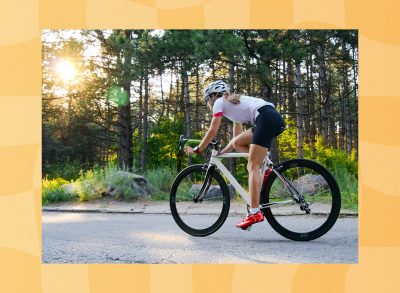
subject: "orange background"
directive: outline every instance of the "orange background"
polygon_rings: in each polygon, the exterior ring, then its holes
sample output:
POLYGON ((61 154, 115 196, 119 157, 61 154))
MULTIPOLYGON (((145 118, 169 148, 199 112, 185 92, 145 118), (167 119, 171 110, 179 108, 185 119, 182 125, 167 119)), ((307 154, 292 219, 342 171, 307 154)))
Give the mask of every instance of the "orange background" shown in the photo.
POLYGON ((43 292, 47 293, 76 292, 244 292, 249 290, 275 292, 400 292, 398 281, 400 254, 400 186, 398 177, 400 164, 400 89, 399 85, 400 51, 400 4, 399 0, 365 1, 340 0, 336 1, 304 0, 257 1, 251 0, 86 0, 82 1, 26 0, 2 0, 0 6, 0 268, 0 292, 43 292), (47 28, 286 28, 346 28, 359 30, 360 84, 359 111, 360 134, 359 149, 359 184, 360 206, 359 229, 359 265, 107 265, 41 265, 41 35, 41 29, 47 28))

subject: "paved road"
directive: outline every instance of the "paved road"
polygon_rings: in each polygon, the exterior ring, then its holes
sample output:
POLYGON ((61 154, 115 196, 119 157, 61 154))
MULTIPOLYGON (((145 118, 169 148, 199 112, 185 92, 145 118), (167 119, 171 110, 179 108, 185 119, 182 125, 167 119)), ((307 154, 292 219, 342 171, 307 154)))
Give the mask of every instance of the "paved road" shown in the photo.
POLYGON ((275 232, 266 222, 255 225, 251 231, 241 231, 233 226, 241 218, 237 216, 230 216, 220 230, 207 237, 193 237, 184 233, 174 222, 171 215, 153 214, 116 214, 43 212, 43 263, 358 263, 358 217, 340 218, 330 232, 318 239, 310 242, 297 242, 285 239, 275 232))

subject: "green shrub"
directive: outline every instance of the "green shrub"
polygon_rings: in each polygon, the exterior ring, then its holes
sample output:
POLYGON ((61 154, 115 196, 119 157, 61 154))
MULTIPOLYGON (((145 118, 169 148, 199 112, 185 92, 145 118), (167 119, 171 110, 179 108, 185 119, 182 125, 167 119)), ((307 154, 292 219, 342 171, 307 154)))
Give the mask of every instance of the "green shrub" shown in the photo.
POLYGON ((51 164, 45 164, 43 170, 45 177, 49 179, 53 179, 62 178, 66 180, 76 180, 80 175, 81 170, 83 165, 79 162, 73 161, 71 162, 67 162, 51 164))
POLYGON ((316 157, 315 159, 330 170, 334 169, 338 166, 345 167, 347 170, 347 172, 356 177, 358 177, 358 163, 355 158, 354 152, 350 157, 345 151, 324 146, 323 143, 322 137, 318 136, 315 144, 316 152, 316 157))
POLYGON ((118 172, 123 170, 118 170, 111 174, 110 174, 109 178, 108 185, 112 187, 117 196, 124 198, 125 200, 129 200, 138 197, 138 194, 133 194, 133 189, 135 185, 134 180, 134 175, 130 173, 131 176, 126 176, 126 173, 118 172))
POLYGON ((125 173, 123 169, 119 168, 116 164, 110 164, 103 168, 96 166, 90 170, 85 171, 81 170, 76 181, 73 182, 74 185, 73 194, 67 194, 64 189, 60 188, 61 185, 69 183, 69 181, 59 178, 51 180, 45 179, 42 181, 43 187, 43 204, 59 201, 64 201, 79 198, 80 201, 86 201, 101 197, 105 193, 110 192, 112 189, 115 196, 123 198, 127 200, 141 196, 135 190, 137 186, 134 180, 134 173, 125 173))
POLYGON ((356 176, 350 172, 345 164, 334 164, 333 169, 332 167, 332 172, 339 186, 341 192, 342 200, 342 207, 347 209, 358 210, 358 180, 356 176))
POLYGON ((77 181, 79 185, 79 197, 81 201, 86 201, 101 197, 105 193, 112 191, 115 195, 117 197, 127 200, 139 197, 141 194, 137 192, 138 187, 134 181, 135 176, 132 172, 128 172, 127 170, 119 168, 116 164, 110 164, 103 168, 96 166, 92 169, 81 173, 80 177, 77 181))
POLYGON ((102 180, 102 172, 95 171, 93 170, 89 170, 85 172, 81 172, 81 175, 77 181, 79 189, 79 197, 81 201, 85 201, 94 199, 95 198, 100 197, 103 192, 105 191, 106 187, 102 184, 105 180, 102 180))
POLYGON ((61 188, 62 185, 67 184, 70 182, 66 180, 61 178, 49 179, 46 178, 42 180, 42 204, 45 205, 49 203, 52 203, 64 201, 68 201, 76 199, 76 196, 70 194, 65 192, 63 188, 61 188))
MULTIPOLYGON (((283 133, 279 135, 277 139, 279 144, 278 148, 280 161, 283 161, 291 159, 297 158, 298 153, 297 142, 297 129, 294 121, 289 120, 285 120, 286 126, 287 124, 287 129, 283 133)), ((303 154, 304 158, 312 158, 312 152, 309 146, 304 142, 303 149, 303 154)))
POLYGON ((144 176, 151 185, 153 187, 157 189, 162 191, 169 192, 173 181, 175 178, 177 174, 175 169, 171 167, 160 167, 156 169, 147 170, 144 175, 144 176))
POLYGON ((144 175, 144 176, 150 185, 153 191, 152 199, 157 200, 165 200, 169 198, 169 194, 171 186, 177 174, 175 168, 169 167, 159 167, 161 168, 147 170, 144 175))

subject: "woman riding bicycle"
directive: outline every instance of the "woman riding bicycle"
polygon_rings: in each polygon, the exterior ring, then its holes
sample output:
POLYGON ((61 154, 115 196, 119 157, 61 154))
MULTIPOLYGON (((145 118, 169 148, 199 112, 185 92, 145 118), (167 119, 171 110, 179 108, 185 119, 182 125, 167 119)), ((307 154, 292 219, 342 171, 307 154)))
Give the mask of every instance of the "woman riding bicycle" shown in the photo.
POLYGON ((213 118, 210 126, 206 134, 198 146, 194 148, 188 147, 185 150, 186 154, 194 153, 198 154, 205 150, 208 145, 217 134, 223 115, 233 122, 233 138, 225 148, 220 153, 228 152, 234 149, 239 152, 249 153, 247 168, 249 175, 249 191, 251 199, 250 213, 240 222, 235 226, 239 228, 246 229, 253 224, 264 220, 264 216, 259 207, 259 200, 262 181, 260 174, 260 170, 263 160, 267 153, 271 145, 272 139, 282 133, 285 128, 284 121, 282 117, 276 110, 273 104, 265 101, 261 99, 244 95, 230 93, 229 86, 220 79, 208 85, 204 91, 204 98, 207 105, 213 112, 213 118), (255 126, 246 131, 242 132, 242 124, 249 124, 255 126))

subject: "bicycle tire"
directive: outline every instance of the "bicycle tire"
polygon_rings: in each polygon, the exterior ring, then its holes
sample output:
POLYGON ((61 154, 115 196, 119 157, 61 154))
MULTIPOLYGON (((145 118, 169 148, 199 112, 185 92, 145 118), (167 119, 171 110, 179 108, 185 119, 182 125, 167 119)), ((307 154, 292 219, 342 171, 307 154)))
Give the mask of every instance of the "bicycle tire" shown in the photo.
MULTIPOLYGON (((282 174, 288 174, 293 177, 298 173, 299 178, 291 182, 295 184, 296 180, 301 181, 305 173, 299 172, 299 169, 311 170, 312 176, 323 176, 321 177, 308 177, 325 182, 319 183, 324 189, 318 193, 322 195, 313 196, 311 191, 307 191, 311 194, 308 198, 320 199, 321 203, 311 206, 311 213, 308 214, 300 209, 300 205, 296 203, 293 205, 298 207, 298 213, 293 213, 292 218, 284 218, 291 215, 279 215, 278 208, 282 210, 286 207, 277 205, 264 208, 262 210, 268 222, 275 231, 286 238, 297 241, 309 241, 320 237, 329 231, 335 223, 339 215, 341 206, 341 197, 339 187, 334 177, 325 167, 314 161, 303 159, 294 159, 281 163, 274 168, 282 174), (318 220, 317 228, 309 228, 297 228, 303 231, 292 231, 304 219, 310 223, 318 220), (331 207, 329 208, 326 202, 331 197, 331 207), (321 209, 325 208, 324 213, 318 213, 318 206, 321 209), (289 228, 286 226, 294 226, 289 228)), ((273 171, 262 186, 260 204, 272 203, 274 198, 279 193, 286 193, 276 187, 280 180, 273 171)), ((301 184, 296 184, 302 188, 301 184)))
POLYGON ((228 216, 230 204, 230 196, 227 184, 221 175, 214 169, 210 172, 212 182, 214 186, 214 190, 219 196, 211 196, 206 195, 203 201, 195 203, 193 200, 193 195, 190 191, 196 184, 196 182, 202 184, 207 170, 207 166, 199 164, 195 165, 192 165, 182 170, 175 179, 172 185, 170 195, 170 207, 171 213, 177 225, 185 232, 193 236, 204 237, 216 232, 223 224, 228 216), (214 205, 213 213, 207 214, 205 201, 214 205), (203 216, 201 221, 197 221, 196 217, 200 217, 205 214, 208 215, 206 219, 211 222, 206 224, 199 222, 206 220, 203 216), (190 209, 198 210, 194 214, 187 214, 186 206, 191 205, 190 209), (215 214, 215 206, 220 207, 220 211, 215 214), (183 209, 179 208, 181 204, 185 207, 183 209), (193 176, 198 176, 198 180, 193 176), (220 196, 219 194, 218 188, 220 189, 220 196), (191 184, 193 186, 185 186, 191 184), (219 187, 215 187, 217 184, 219 187), (195 179, 189 177, 191 176, 195 179))

